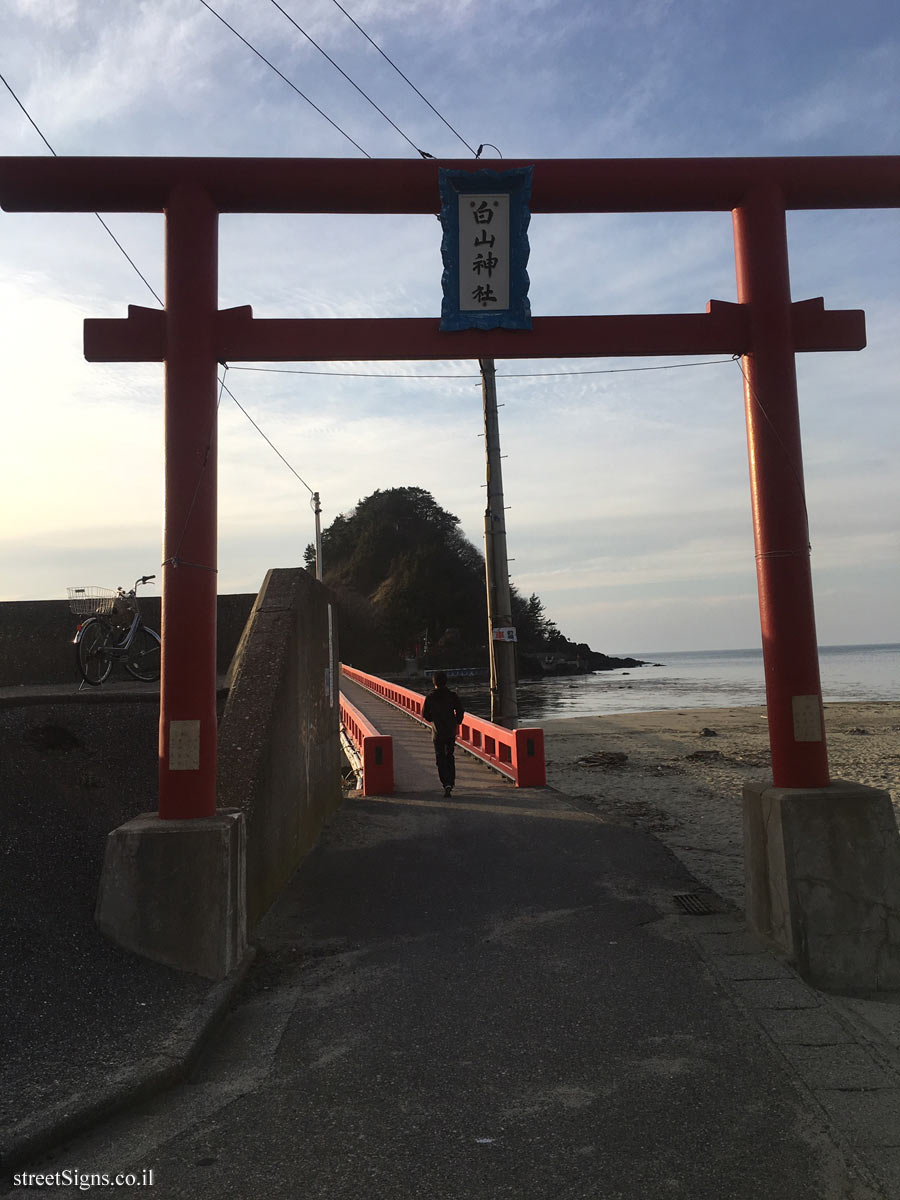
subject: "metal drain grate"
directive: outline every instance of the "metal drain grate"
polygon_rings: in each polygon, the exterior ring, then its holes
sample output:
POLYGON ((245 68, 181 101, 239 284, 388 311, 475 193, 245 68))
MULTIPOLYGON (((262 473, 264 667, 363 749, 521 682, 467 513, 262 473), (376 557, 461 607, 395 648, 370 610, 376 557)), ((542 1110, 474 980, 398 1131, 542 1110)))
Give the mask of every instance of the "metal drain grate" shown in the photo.
POLYGON ((709 893, 693 892, 694 893, 677 894, 673 896, 673 901, 685 912, 691 915, 707 915, 715 913, 719 910, 715 903, 715 897, 709 893))

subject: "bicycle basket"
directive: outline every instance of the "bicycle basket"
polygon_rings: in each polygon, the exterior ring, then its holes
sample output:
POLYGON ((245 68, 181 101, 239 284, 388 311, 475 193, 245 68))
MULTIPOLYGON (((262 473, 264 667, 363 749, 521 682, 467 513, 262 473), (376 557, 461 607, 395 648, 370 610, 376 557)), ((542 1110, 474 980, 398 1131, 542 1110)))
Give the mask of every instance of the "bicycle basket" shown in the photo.
POLYGON ((82 615, 110 613, 113 609, 117 594, 115 590, 108 589, 96 586, 67 587, 70 610, 77 615, 82 615))

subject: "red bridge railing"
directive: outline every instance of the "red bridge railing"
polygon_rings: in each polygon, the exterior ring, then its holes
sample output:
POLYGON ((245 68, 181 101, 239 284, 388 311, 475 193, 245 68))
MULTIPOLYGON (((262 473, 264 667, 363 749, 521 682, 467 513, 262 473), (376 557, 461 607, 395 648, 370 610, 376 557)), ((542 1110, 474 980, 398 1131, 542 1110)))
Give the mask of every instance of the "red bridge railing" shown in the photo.
MULTIPOLYGON (((524 728, 510 730, 482 718, 466 713, 456 742, 464 749, 514 781, 517 787, 538 787, 546 785, 543 730, 539 728, 524 728)), ((429 725, 421 715, 425 698, 422 694, 342 664, 341 669, 345 677, 361 685, 424 724, 429 725)))
POLYGON ((380 734, 370 721, 341 693, 340 698, 340 718, 347 735, 359 753, 362 764, 362 795, 391 795, 394 789, 392 736, 380 734))

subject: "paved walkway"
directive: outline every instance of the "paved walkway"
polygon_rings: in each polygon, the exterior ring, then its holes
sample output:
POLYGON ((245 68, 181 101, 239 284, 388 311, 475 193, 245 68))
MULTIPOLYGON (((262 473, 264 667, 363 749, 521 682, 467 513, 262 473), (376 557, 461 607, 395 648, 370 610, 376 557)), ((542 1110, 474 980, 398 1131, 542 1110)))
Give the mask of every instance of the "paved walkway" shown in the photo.
MULTIPOLYGON (((400 723, 395 797, 348 801, 256 932, 258 955, 205 1054, 185 1082, 101 1125, 28 1169, 154 1173, 154 1196, 428 1200, 575 1200, 895 1200, 900 1194, 900 1076, 889 1046, 854 1023, 851 1012, 806 986, 746 933, 736 912, 686 916, 673 900, 699 887, 672 854, 648 834, 610 824, 552 790, 516 790, 475 760, 461 755, 454 798, 440 794, 427 731, 383 708, 375 724, 400 723)), ((168 998, 184 1021, 219 1005, 208 990, 168 998)), ((46 995, 45 1020, 77 1011, 78 992, 46 995)), ((119 973, 146 966, 123 954, 119 973)), ((68 964, 60 946, 59 983, 68 964)))

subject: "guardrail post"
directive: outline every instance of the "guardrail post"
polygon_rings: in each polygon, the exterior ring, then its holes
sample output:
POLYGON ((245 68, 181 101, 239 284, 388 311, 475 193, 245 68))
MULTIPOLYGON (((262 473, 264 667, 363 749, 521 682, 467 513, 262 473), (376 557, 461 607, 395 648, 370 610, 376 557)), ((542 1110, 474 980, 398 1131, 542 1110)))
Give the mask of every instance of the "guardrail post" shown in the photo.
POLYGON ((518 787, 546 787, 546 773, 544 751, 544 734, 541 728, 523 728, 515 731, 514 754, 514 761, 516 769, 516 783, 518 787))
POLYGON ((386 735, 364 735, 362 753, 363 765, 363 795, 392 795, 394 788, 393 759, 392 737, 386 735))

